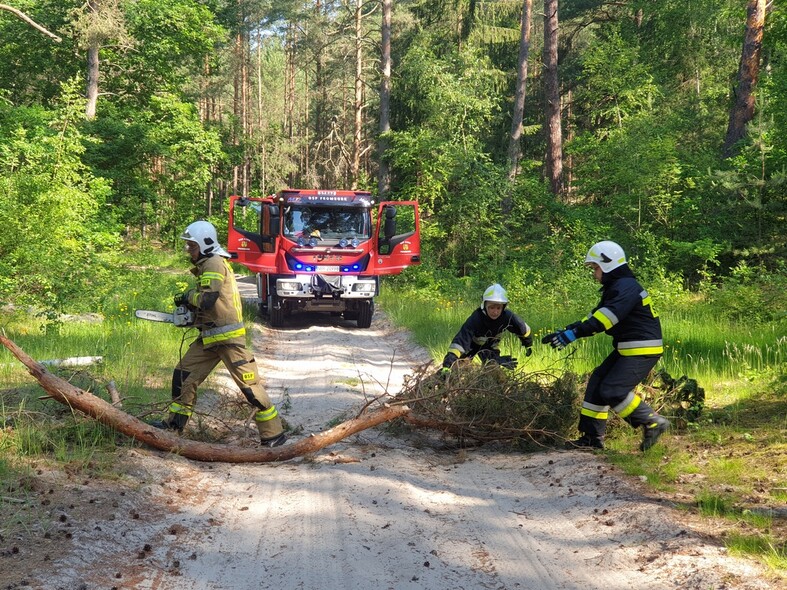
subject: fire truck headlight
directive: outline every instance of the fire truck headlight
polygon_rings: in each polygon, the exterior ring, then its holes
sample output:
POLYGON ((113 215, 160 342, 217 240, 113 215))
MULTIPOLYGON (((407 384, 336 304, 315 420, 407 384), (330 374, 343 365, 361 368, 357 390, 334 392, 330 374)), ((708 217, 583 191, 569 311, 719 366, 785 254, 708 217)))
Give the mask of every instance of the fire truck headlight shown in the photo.
POLYGON ((281 290, 290 291, 301 291, 301 283, 293 281, 281 281, 279 284, 281 290))
POLYGON ((347 247, 348 243, 348 240, 345 238, 341 238, 338 244, 338 246, 342 248, 347 247))
POLYGON ((309 240, 309 246, 313 248, 317 246, 318 242, 316 237, 310 237, 309 240))
POLYGON ((352 291, 357 292, 373 292, 375 289, 375 283, 370 281, 371 282, 363 282, 359 281, 354 283, 352 287, 352 291))

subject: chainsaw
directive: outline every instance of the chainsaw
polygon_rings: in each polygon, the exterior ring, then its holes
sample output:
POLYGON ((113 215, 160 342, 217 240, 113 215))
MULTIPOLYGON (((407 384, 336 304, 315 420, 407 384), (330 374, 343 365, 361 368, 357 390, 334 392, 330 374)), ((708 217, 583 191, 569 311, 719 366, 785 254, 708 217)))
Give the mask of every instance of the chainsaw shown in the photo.
POLYGON ((185 304, 177 307, 173 313, 169 313, 149 310, 135 310, 135 315, 137 318, 159 322, 170 323, 179 327, 186 327, 194 325, 196 317, 194 312, 186 307, 185 304))

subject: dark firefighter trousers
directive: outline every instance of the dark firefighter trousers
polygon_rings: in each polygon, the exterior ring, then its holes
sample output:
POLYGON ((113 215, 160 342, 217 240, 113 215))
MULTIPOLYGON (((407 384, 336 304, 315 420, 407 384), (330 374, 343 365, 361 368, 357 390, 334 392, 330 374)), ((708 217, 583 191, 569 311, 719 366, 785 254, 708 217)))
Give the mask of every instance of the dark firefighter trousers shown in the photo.
POLYGON ((172 402, 169 408, 170 414, 168 422, 182 429, 188 421, 197 398, 197 388, 218 364, 222 362, 249 403, 256 408, 255 420, 261 439, 268 439, 279 435, 283 430, 281 420, 275 407, 271 402, 260 381, 256 362, 243 345, 233 344, 214 345, 208 348, 204 347, 202 340, 197 338, 191 345, 174 370, 172 382, 172 402))
POLYGON ((613 350, 599 366, 594 370, 589 379, 581 410, 578 430, 595 438, 603 439, 606 429, 608 415, 610 408, 634 428, 650 423, 656 412, 634 392, 635 387, 646 378, 659 359, 660 355, 640 356, 622 356, 617 350, 613 350))

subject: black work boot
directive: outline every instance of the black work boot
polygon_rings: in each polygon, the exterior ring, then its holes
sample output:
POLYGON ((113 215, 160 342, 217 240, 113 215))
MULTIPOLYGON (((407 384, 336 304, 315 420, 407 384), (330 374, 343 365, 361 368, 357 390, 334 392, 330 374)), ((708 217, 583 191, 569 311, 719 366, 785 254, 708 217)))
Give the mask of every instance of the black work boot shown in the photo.
POLYGON ((187 415, 175 413, 170 413, 168 418, 164 420, 148 422, 149 424, 157 428, 168 430, 173 430, 180 434, 182 433, 189 420, 189 416, 187 415))
POLYGON ((654 446, 663 433, 669 429, 671 423, 665 418, 655 414, 651 421, 643 426, 643 440, 640 446, 640 450, 644 452, 654 446))
POLYGON ((287 435, 283 432, 278 435, 273 437, 267 438, 261 438, 261 446, 266 447, 271 447, 271 448, 283 445, 287 440, 287 435))
POLYGON ((163 420, 156 420, 147 422, 149 425, 159 429, 166 430, 171 430, 175 431, 179 434, 183 432, 183 428, 179 428, 174 424, 170 423, 169 421, 163 420))
POLYGON ((566 441, 565 448, 570 450, 575 449, 604 449, 603 439, 586 433, 583 433, 578 439, 570 441, 566 441))

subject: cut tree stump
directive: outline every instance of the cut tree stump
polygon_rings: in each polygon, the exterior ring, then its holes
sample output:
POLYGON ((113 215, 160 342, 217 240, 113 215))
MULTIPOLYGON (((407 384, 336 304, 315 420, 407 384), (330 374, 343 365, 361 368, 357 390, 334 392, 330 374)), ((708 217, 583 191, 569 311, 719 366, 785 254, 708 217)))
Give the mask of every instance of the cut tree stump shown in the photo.
POLYGON ((365 409, 357 416, 326 431, 295 442, 271 449, 255 448, 241 448, 218 444, 206 443, 184 439, 173 433, 156 428, 126 413, 100 398, 72 385, 67 381, 47 371, 44 365, 35 361, 6 336, 0 334, 0 341, 21 362, 27 367, 29 372, 53 399, 158 450, 170 452, 196 461, 242 463, 283 461, 312 453, 359 432, 405 415, 410 411, 406 405, 392 406, 385 404, 379 409, 369 411, 365 409))

